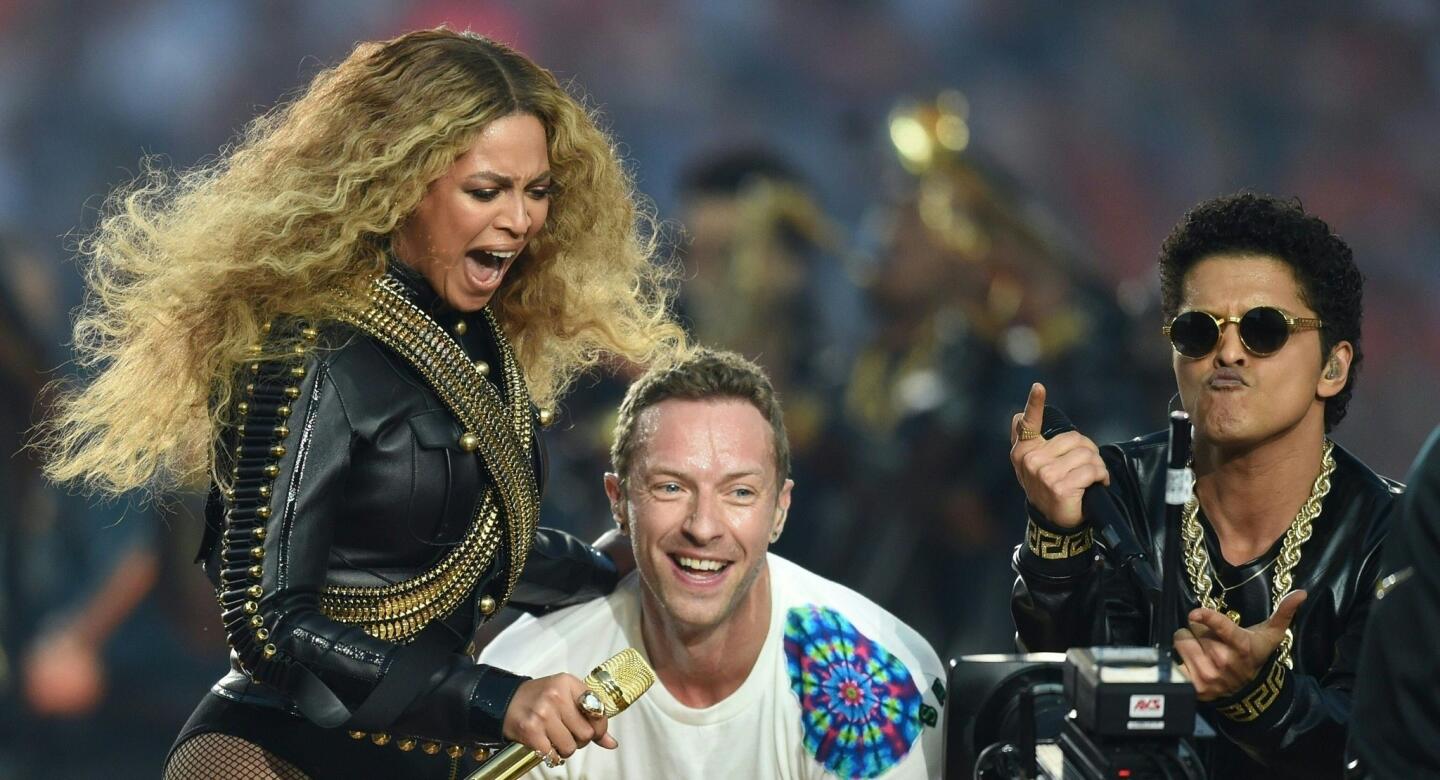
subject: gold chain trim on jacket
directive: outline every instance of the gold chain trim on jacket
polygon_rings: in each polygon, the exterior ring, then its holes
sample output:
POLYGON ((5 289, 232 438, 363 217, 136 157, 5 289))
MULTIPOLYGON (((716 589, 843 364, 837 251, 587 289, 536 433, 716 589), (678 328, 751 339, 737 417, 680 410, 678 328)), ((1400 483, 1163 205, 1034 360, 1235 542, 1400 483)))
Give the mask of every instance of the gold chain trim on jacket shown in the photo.
MULTIPOLYGON (((257 682, 261 681, 257 669, 277 656, 277 646, 270 642, 269 617, 261 609, 265 594, 261 584, 266 553, 267 525, 272 513, 269 505, 275 479, 279 474, 279 463, 286 453, 284 442, 289 435, 288 418, 306 372, 303 365, 307 344, 316 340, 317 332, 311 327, 301 327, 303 343, 295 345, 290 355, 280 360, 260 360, 264 348, 259 344, 249 347, 250 360, 242 387, 237 388, 236 423, 228 483, 221 486, 225 501, 224 528, 220 543, 220 585, 216 592, 228 641, 241 667, 257 682)), ((269 322, 262 329, 266 336, 272 331, 269 322)))
POLYGON ((1257 719, 1277 700, 1283 688, 1286 668, 1278 660, 1270 665, 1269 672, 1258 688, 1236 703, 1217 709, 1220 714, 1231 720, 1239 722, 1248 722, 1257 719))
POLYGON ((349 730, 348 735, 353 739, 358 741, 368 739, 376 746, 392 745, 402 752, 408 752, 416 750, 426 755, 436 756, 443 752, 452 761, 450 778, 457 778, 458 761, 466 752, 470 752, 476 761, 483 762, 489 759, 494 753, 494 747, 476 744, 467 748, 461 745, 420 739, 415 737, 395 736, 387 732, 369 732, 349 730))
MULTIPOLYGON (((1323 501, 1331 486, 1330 477, 1336 465, 1332 455, 1334 443, 1326 440, 1322 452, 1322 469, 1313 484, 1310 496, 1302 506, 1287 530, 1277 560, 1275 574, 1272 584, 1272 614, 1292 588, 1294 570, 1301 560, 1301 546, 1311 538, 1313 521, 1320 513, 1323 501)), ((1228 608, 1223 592, 1218 596, 1212 595, 1211 564, 1197 517, 1199 508, 1198 497, 1193 491, 1183 509, 1181 525, 1186 567, 1190 582, 1201 605, 1225 614, 1238 623, 1240 619, 1239 613, 1228 608)), ((1279 660, 1287 669, 1294 667, 1291 655, 1294 634, 1288 627, 1279 647, 1279 660)))
POLYGON ((1043 529, 1032 520, 1027 525, 1026 541, 1030 552, 1044 560, 1063 560, 1087 553, 1093 548, 1093 529, 1087 528, 1082 532, 1067 534, 1059 534, 1043 529))
POLYGON ((488 308, 483 310, 500 353, 506 398, 484 379, 457 342, 440 325, 408 299, 398 281, 382 276, 372 284, 366 300, 340 317, 394 350, 415 368, 465 428, 461 446, 482 456, 495 485, 485 490, 465 538, 432 568, 413 578, 389 586, 367 587, 327 587, 321 599, 322 612, 336 621, 360 625, 370 636, 393 641, 410 641, 432 620, 448 614, 470 596, 479 578, 492 561, 500 540, 499 521, 508 522, 510 559, 505 591, 498 605, 508 601, 526 561, 538 521, 539 495, 531 462, 531 399, 508 341, 488 308))

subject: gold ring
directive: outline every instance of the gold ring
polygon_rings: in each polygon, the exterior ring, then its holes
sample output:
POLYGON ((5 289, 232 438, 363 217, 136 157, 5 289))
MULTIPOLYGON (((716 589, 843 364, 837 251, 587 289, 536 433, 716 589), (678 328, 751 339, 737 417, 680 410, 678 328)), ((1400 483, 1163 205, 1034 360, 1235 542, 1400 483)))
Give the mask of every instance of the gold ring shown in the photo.
POLYGON ((593 691, 587 690, 577 699, 577 705, 582 712, 587 716, 593 719, 598 719, 604 716, 605 712, 603 704, 600 699, 593 691))
POLYGON ((1025 441, 1037 438, 1041 438, 1041 433, 1030 428, 1022 421, 1019 426, 1018 437, 1018 441, 1025 441))

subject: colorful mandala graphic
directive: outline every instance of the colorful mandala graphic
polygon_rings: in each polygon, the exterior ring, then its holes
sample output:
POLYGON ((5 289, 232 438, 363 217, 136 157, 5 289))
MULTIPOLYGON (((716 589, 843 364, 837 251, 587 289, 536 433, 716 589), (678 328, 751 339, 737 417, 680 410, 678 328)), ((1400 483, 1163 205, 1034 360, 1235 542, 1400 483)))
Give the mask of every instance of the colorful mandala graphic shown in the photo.
POLYGON ((806 749, 829 771, 843 778, 874 778, 902 760, 919 737, 922 726, 920 716, 922 696, 903 663, 876 642, 861 634, 844 616, 831 609, 810 605, 792 608, 787 615, 784 645, 792 688, 800 699, 806 749))

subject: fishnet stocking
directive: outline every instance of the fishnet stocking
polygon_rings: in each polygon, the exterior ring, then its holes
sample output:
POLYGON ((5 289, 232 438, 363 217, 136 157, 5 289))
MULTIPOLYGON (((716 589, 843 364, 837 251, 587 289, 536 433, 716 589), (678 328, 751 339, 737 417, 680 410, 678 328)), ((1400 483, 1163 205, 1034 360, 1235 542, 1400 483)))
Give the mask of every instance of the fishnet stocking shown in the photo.
POLYGON ((240 778, 262 780, 309 780, 307 775, 289 763, 270 753, 258 745, 238 737, 217 733, 204 733, 188 739, 175 749, 165 767, 164 780, 213 780, 217 778, 240 778))

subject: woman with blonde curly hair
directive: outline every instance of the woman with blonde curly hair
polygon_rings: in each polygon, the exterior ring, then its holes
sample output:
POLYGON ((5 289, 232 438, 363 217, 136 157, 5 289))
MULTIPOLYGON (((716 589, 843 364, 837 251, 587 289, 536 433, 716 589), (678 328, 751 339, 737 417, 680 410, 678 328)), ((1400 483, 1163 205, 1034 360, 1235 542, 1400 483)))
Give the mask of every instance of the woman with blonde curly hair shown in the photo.
POLYGON ((50 477, 109 493, 210 485, 202 558, 215 589, 231 651, 231 671, 214 686, 181 732, 165 768, 169 777, 451 776, 505 740, 523 743, 554 764, 591 741, 613 748, 604 718, 581 710, 582 682, 567 673, 531 680, 472 662, 465 649, 475 629, 506 603, 544 609, 605 593, 619 576, 606 555, 560 532, 535 528, 544 463, 536 429, 575 374, 608 355, 647 365, 684 349, 684 336, 668 315, 668 276, 653 260, 653 235, 609 140, 553 76, 513 50, 478 36, 436 29, 358 46, 341 64, 318 75, 301 97, 254 120, 236 146, 217 162, 172 177, 155 167, 113 198, 97 231, 82 245, 92 295, 76 326, 77 348, 94 378, 65 398, 47 431, 50 477))

